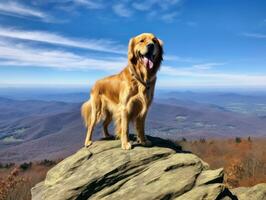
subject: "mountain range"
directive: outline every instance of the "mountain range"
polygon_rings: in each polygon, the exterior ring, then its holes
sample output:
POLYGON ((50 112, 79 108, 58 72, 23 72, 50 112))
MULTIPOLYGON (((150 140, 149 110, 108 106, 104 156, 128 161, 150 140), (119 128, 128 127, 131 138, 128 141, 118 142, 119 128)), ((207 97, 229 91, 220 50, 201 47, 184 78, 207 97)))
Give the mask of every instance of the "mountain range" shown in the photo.
MULTIPOLYGON (((0 99, 0 162, 22 162, 31 160, 54 159, 62 158, 74 152, 78 149, 83 146, 86 131, 83 125, 80 115, 80 108, 82 103, 87 97, 86 93, 62 93, 58 95, 54 93, 28 97, 8 96, 4 95, 0 99)), ((146 134, 174 140, 178 140, 182 138, 190 139, 211 138, 248 137, 266 137, 266 120, 264 110, 264 97, 250 96, 241 98, 241 95, 233 94, 202 94, 183 92, 175 92, 157 96, 150 109, 146 123, 146 134), (241 105, 241 110, 232 107, 232 104, 241 105), (253 107, 260 107, 259 112, 253 107), (249 108, 249 103, 254 106, 249 108)), ((94 135, 95 140, 101 137, 101 127, 97 125, 94 135)), ((114 127, 110 126, 111 134, 114 127)), ((133 132, 132 126, 129 132, 133 132)))

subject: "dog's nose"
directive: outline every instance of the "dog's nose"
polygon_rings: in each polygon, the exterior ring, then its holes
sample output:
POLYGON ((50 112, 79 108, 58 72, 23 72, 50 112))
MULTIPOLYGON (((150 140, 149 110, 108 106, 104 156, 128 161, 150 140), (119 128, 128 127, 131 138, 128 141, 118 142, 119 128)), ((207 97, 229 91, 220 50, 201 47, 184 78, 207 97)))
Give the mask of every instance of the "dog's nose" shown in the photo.
POLYGON ((149 43, 147 46, 148 50, 148 52, 153 52, 154 48, 154 44, 153 43, 149 43))

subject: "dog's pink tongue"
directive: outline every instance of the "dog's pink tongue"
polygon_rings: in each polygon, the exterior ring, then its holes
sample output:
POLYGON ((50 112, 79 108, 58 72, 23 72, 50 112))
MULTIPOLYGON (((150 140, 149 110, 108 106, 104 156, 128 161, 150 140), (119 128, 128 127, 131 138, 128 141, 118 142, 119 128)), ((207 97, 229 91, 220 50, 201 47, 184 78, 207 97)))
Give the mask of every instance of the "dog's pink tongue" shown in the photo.
POLYGON ((145 66, 150 69, 154 68, 153 67, 153 62, 149 59, 145 57, 143 58, 145 66))

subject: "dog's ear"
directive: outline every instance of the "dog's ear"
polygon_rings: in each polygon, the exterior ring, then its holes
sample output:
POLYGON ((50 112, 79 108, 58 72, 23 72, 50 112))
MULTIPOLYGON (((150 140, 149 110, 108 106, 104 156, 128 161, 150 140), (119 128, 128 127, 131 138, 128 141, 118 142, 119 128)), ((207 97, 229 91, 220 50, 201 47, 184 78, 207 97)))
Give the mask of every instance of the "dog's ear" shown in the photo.
POLYGON ((131 38, 129 42, 128 49, 128 59, 130 63, 135 64, 136 64, 136 57, 134 51, 134 47, 135 43, 134 38, 131 38))
POLYGON ((163 47, 164 44, 163 41, 158 38, 157 39, 161 47, 163 47))
POLYGON ((161 40, 158 38, 156 38, 159 44, 159 52, 160 50, 159 59, 159 65, 163 59, 163 52, 164 54, 163 49, 163 45, 164 45, 162 40, 161 40))

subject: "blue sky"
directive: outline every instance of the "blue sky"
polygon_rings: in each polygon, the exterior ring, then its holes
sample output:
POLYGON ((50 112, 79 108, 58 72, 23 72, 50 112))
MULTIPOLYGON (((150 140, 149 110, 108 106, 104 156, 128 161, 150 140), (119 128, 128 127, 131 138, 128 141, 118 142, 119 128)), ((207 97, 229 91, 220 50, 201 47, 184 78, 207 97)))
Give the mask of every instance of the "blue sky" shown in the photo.
POLYGON ((221 1, 207 0, 200 1, 196 0, 140 0, 109 1, 99 0, 31 0, 24 1, 0 0, 0 87, 54 87, 58 86, 77 87, 87 87, 93 84, 99 78, 119 72, 127 64, 127 45, 130 38, 143 32, 151 32, 164 41, 164 48, 165 52, 164 61, 158 76, 158 88, 261 88, 266 88, 266 0, 225 0, 221 1))

